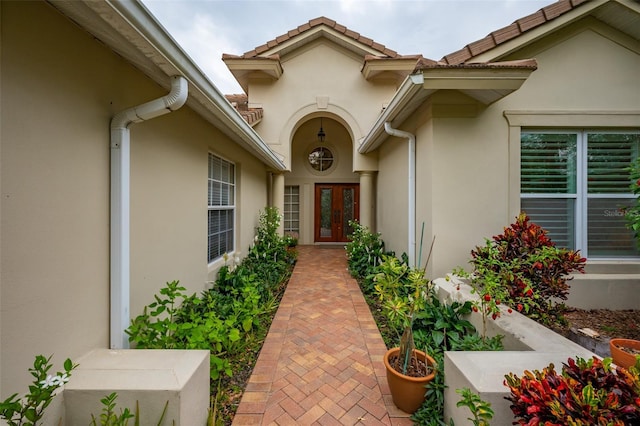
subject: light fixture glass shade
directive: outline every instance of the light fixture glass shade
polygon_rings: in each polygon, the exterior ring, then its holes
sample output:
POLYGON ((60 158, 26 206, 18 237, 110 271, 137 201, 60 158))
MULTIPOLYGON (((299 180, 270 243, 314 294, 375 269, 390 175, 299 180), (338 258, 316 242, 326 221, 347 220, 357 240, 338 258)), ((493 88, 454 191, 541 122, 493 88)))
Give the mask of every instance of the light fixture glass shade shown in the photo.
POLYGON ((320 143, 322 143, 325 141, 326 135, 323 129, 322 122, 322 117, 320 120, 320 128, 317 134, 317 138, 320 143))

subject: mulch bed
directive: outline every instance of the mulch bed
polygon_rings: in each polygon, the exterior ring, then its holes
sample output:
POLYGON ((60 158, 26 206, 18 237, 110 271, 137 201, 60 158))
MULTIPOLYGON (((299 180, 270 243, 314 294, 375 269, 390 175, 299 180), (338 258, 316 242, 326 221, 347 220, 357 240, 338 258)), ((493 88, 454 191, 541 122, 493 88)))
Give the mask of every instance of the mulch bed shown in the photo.
POLYGON ((619 310, 597 309, 588 310, 574 308, 570 308, 563 314, 567 322, 566 326, 557 325, 553 327, 559 332, 565 332, 571 329, 577 329, 588 328, 595 331, 601 335, 611 338, 623 338, 640 340, 640 310, 619 310))

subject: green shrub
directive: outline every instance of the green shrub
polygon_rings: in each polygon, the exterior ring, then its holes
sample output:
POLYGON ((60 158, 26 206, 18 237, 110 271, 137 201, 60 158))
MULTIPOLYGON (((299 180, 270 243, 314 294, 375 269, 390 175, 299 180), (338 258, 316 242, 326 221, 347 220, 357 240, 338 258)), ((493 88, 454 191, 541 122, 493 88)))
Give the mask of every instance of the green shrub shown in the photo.
POLYGON ((556 320, 557 300, 566 300, 569 290, 570 273, 575 272, 583 272, 586 260, 580 256, 579 252, 556 247, 547 235, 546 231, 539 226, 530 222, 528 217, 523 212, 510 227, 504 229, 504 233, 487 240, 485 246, 477 246, 471 253, 473 270, 471 274, 472 284, 477 290, 482 302, 488 298, 489 302, 486 308, 493 317, 499 316, 499 310, 495 305, 507 302, 512 308, 524 313, 531 318, 547 324, 556 320))
POLYGON ((262 297, 279 291, 278 286, 288 279, 288 274, 296 259, 295 252, 289 249, 292 242, 291 238, 281 236, 278 232, 281 218, 276 207, 267 207, 260 215, 259 224, 257 228, 254 243, 250 248, 248 254, 243 263, 252 273, 256 274, 258 280, 261 284, 262 297))
POLYGON ((379 233, 373 234, 367 227, 360 224, 356 221, 350 221, 349 226, 353 229, 353 233, 348 236, 350 240, 346 245, 348 267, 350 274, 360 282, 363 287, 363 291, 369 294, 373 293, 373 283, 372 278, 378 271, 378 267, 382 261, 383 255, 393 255, 393 252, 385 252, 385 248, 384 243, 379 233))
POLYGON ((256 331, 265 316, 273 311, 283 291, 296 259, 296 253, 288 247, 288 243, 277 232, 280 218, 275 208, 268 208, 261 215, 254 242, 245 261, 237 265, 221 267, 212 289, 204 291, 200 296, 187 296, 185 287, 180 286, 179 281, 168 282, 158 295, 154 295, 155 301, 144 308, 143 313, 137 316, 126 331, 132 344, 138 348, 163 349, 207 349, 211 351, 211 377, 215 380, 223 373, 232 376, 232 369, 227 357, 241 353, 256 331))
POLYGON ((628 169, 629 173, 630 181, 629 187, 632 193, 636 196, 633 205, 622 209, 624 213, 628 229, 633 231, 637 246, 640 248, 640 156, 633 162, 632 162, 628 169))
POLYGON ((68 382, 72 371, 78 366, 69 359, 66 359, 64 363, 64 372, 58 372, 54 375, 50 374, 49 372, 53 366, 50 362, 51 356, 47 358, 42 355, 36 355, 34 362, 33 367, 28 369, 34 380, 29 387, 29 392, 19 399, 18 394, 14 394, 0 403, 0 419, 5 420, 8 426, 31 426, 36 425, 43 416, 46 409, 49 406, 56 394, 56 390, 68 382))

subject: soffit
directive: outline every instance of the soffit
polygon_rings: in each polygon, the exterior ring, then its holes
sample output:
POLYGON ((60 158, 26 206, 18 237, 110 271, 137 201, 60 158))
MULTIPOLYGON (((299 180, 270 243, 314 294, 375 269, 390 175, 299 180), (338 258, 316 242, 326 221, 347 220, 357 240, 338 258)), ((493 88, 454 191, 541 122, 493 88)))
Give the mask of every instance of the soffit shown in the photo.
POLYGON ((126 60, 166 90, 170 89, 170 76, 181 75, 189 81, 189 95, 186 104, 227 136, 267 164, 282 171, 285 167, 281 160, 266 145, 228 101, 143 5, 139 1, 123 3, 113 3, 101 1, 56 0, 48 3, 85 31, 126 60))
POLYGON ((468 63, 456 65, 449 65, 438 62, 428 61, 420 61, 416 71, 422 72, 424 81, 424 88, 431 90, 456 90, 468 96, 485 105, 489 105, 519 89, 533 71, 537 70, 537 64, 534 59, 510 61, 491 63, 468 63))
POLYGON ((422 59, 422 55, 405 56, 397 58, 381 58, 376 56, 366 55, 362 71, 363 75, 367 81, 386 79, 395 79, 399 85, 415 68, 418 61, 422 59))
POLYGON ((384 129, 384 123, 389 122, 393 128, 399 128, 409 117, 438 91, 457 91, 482 104, 488 105, 499 100, 520 88, 533 71, 537 70, 537 63, 534 59, 492 63, 481 63, 451 65, 426 59, 421 59, 413 73, 408 76, 394 96, 388 106, 378 118, 372 128, 362 141, 358 151, 362 153, 369 153, 377 148, 389 138, 384 129))

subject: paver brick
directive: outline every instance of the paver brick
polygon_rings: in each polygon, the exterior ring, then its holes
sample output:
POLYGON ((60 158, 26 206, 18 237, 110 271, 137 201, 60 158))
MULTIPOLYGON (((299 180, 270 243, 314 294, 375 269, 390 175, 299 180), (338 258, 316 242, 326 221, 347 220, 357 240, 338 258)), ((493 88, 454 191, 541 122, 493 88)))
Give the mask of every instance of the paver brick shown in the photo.
POLYGON ((335 249, 311 246, 298 246, 298 261, 268 334, 232 425, 258 424, 271 425, 326 425, 353 424, 400 426, 411 423, 409 417, 394 406, 388 391, 382 358, 386 348, 356 280, 348 275, 345 253, 341 246, 335 249))

